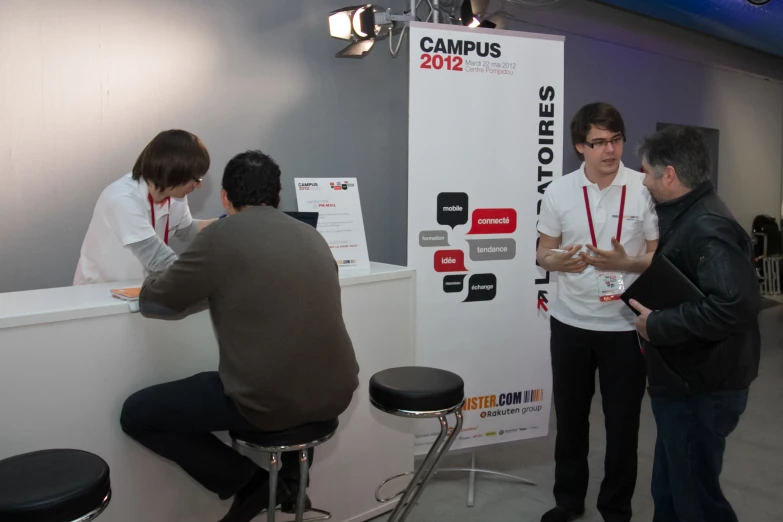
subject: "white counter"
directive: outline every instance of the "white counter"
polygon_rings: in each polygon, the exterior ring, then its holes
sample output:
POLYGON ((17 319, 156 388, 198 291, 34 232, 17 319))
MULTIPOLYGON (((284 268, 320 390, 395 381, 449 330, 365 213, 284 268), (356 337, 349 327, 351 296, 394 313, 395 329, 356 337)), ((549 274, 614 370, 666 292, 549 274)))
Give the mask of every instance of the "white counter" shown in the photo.
MULTIPOLYGON (((202 488, 177 467, 143 448, 122 433, 118 422, 121 405, 130 394, 147 386, 217 369, 218 352, 207 311, 176 322, 149 320, 131 312, 127 302, 110 297, 109 289, 139 285, 132 282, 0 294, 0 459, 37 449, 70 447, 95 452, 110 464, 114 497, 108 510, 100 517, 101 522, 173 521, 194 522, 220 519, 230 506, 202 488)), ((332 511, 335 521, 359 522, 378 515, 392 506, 379 506, 373 497, 376 485, 386 477, 413 468, 413 438, 405 421, 379 412, 368 403, 368 381, 372 374, 385 368, 413 364, 413 315, 414 273, 412 269, 373 263, 371 270, 341 273, 343 313, 360 364, 359 388, 349 409, 343 414, 336 438, 316 450, 310 494, 315 506, 332 511)))
MULTIPOLYGON (((140 281, 123 282, 58 288, 0 294, 0 328, 14 327, 127 313, 131 310, 128 302, 112 297, 109 292, 113 289, 117 289, 142 286, 140 281)), ((353 270, 340 273, 341 287, 412 277, 413 269, 372 262, 370 270, 353 270)))

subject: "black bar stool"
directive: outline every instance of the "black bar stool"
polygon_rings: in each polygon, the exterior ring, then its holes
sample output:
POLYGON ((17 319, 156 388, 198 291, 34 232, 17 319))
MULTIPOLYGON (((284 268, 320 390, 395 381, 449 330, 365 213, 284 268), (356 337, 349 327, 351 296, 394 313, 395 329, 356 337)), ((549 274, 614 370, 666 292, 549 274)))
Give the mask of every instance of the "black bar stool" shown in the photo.
POLYGON ((408 516, 443 457, 447 452, 462 429, 463 419, 461 410, 464 402, 464 381, 460 376, 448 371, 425 367, 399 367, 385 370, 375 374, 369 382, 371 403, 377 408, 392 415, 411 418, 437 418, 441 425, 441 432, 406 489, 387 499, 383 499, 378 496, 382 486, 390 481, 412 473, 406 473, 389 478, 380 485, 376 491, 376 499, 381 502, 386 502, 403 495, 387 522, 403 522, 408 516), (456 424, 449 435, 448 414, 455 414, 456 424))
POLYGON ((62 449, 52 449, 19 455, 0 461, 0 519, 4 522, 87 522, 96 519, 107 507, 111 499, 110 470, 106 462, 98 456, 80 450, 62 449))
POLYGON ((288 430, 273 432, 229 432, 235 448, 239 446, 269 454, 269 472, 270 502, 267 512, 267 522, 274 522, 275 518, 279 466, 282 453, 299 451, 300 480, 296 510, 295 522, 329 520, 332 516, 329 512, 309 507, 308 512, 318 513, 320 516, 304 519, 306 499, 306 490, 309 472, 308 455, 308 450, 324 443, 331 439, 335 433, 338 426, 338 418, 329 421, 304 425, 288 430))

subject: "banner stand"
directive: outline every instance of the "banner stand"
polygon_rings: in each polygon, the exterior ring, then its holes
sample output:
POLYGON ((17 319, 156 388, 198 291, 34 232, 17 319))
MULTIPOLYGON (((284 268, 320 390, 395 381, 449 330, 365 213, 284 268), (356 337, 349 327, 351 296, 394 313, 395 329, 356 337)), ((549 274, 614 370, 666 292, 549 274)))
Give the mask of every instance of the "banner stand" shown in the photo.
POLYGON ((467 496, 467 507, 474 507, 476 473, 480 473, 489 474, 508 478, 526 485, 537 486, 537 483, 521 477, 492 470, 479 468, 476 467, 476 457, 475 450, 471 450, 471 463, 469 468, 440 468, 435 471, 435 475, 442 472, 469 472, 469 480, 467 496))
MULTIPOLYGON (((562 175, 563 126, 564 37, 411 21, 410 34, 408 197, 408 266, 416 269, 415 364, 452 371, 465 381, 464 424, 449 453, 471 450, 469 467, 439 468, 434 473, 468 472, 467 507, 474 505, 477 474, 496 475, 530 487, 537 483, 525 478, 478 467, 475 447, 548 436, 552 391, 548 304, 556 292, 555 280, 535 262, 538 243, 537 221, 542 199, 549 183, 562 175)), ((433 419, 415 425, 415 454, 423 455, 439 435, 439 427, 433 419)))

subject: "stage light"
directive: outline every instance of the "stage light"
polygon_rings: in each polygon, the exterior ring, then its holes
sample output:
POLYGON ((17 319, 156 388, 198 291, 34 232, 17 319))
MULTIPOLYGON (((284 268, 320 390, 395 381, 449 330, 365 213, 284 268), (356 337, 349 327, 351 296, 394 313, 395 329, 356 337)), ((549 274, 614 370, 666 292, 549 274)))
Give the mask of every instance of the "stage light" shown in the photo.
POLYGON ((352 41, 347 47, 337 53, 336 57, 347 58, 364 58, 372 49, 380 30, 382 29, 380 25, 376 25, 376 14, 372 4, 364 4, 340 9, 331 13, 329 19, 330 35, 335 38, 352 41))
POLYGON ((375 15, 372 4, 367 4, 366 6, 360 7, 354 12, 352 19, 352 27, 355 34, 361 39, 374 38, 376 37, 375 15))
POLYGON ((480 19, 480 16, 486 8, 487 3, 480 0, 464 0, 461 6, 461 20, 463 25, 472 28, 480 27, 483 28, 495 28, 496 24, 489 20, 484 20, 480 19))
POLYGON ((371 51, 377 40, 389 37, 405 23, 416 19, 411 15, 395 15, 389 10, 373 4, 363 4, 339 9, 330 13, 329 18, 330 35, 335 38, 351 41, 349 45, 334 56, 342 58, 363 58, 371 51))
POLYGON ((352 28, 351 13, 343 11, 331 14, 329 18, 329 23, 330 33, 332 37, 345 40, 350 40, 352 35, 352 28))
POLYGON ((375 39, 365 39, 353 43, 337 53, 335 57, 344 58, 364 58, 372 49, 375 43, 375 39))
POLYGON ((330 35, 335 38, 346 40, 359 40, 376 37, 375 14, 372 3, 357 6, 347 7, 332 12, 329 17, 329 21, 330 35))
POLYGON ((747 0, 749 3, 755 6, 762 6, 767 4, 771 1, 769 0, 747 0))
POLYGON ((497 29, 507 29, 507 18, 504 12, 499 12, 490 16, 487 20, 490 22, 494 23, 497 29))
POLYGON ((470 2, 473 14, 481 19, 486 18, 487 10, 489 4, 489 0, 470 0, 470 2))

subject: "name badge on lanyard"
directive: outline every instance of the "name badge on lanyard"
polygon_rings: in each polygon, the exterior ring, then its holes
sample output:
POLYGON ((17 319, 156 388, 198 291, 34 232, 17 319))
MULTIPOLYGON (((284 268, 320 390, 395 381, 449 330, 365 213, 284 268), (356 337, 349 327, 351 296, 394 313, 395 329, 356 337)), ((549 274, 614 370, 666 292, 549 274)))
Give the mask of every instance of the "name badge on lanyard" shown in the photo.
MULTIPOLYGON (((597 281, 597 285, 598 297, 601 302, 609 302, 619 300, 625 290, 625 286, 622 272, 595 270, 597 281)), ((583 187, 586 212, 593 246, 598 248, 598 244, 594 228, 587 187, 583 187)), ((619 244, 621 240, 623 221, 624 209, 626 197, 626 186, 623 186, 618 217, 618 225, 616 239, 619 244)))
MULTIPOLYGON (((152 226, 155 231, 156 229, 156 223, 154 205, 153 199, 150 193, 148 199, 150 204, 151 212, 151 216, 152 226)), ((169 220, 170 214, 171 213, 167 214, 167 218, 164 235, 164 242, 168 247, 169 239, 169 220)), ((169 208, 170 206, 170 199, 165 200, 169 202, 169 208)))

